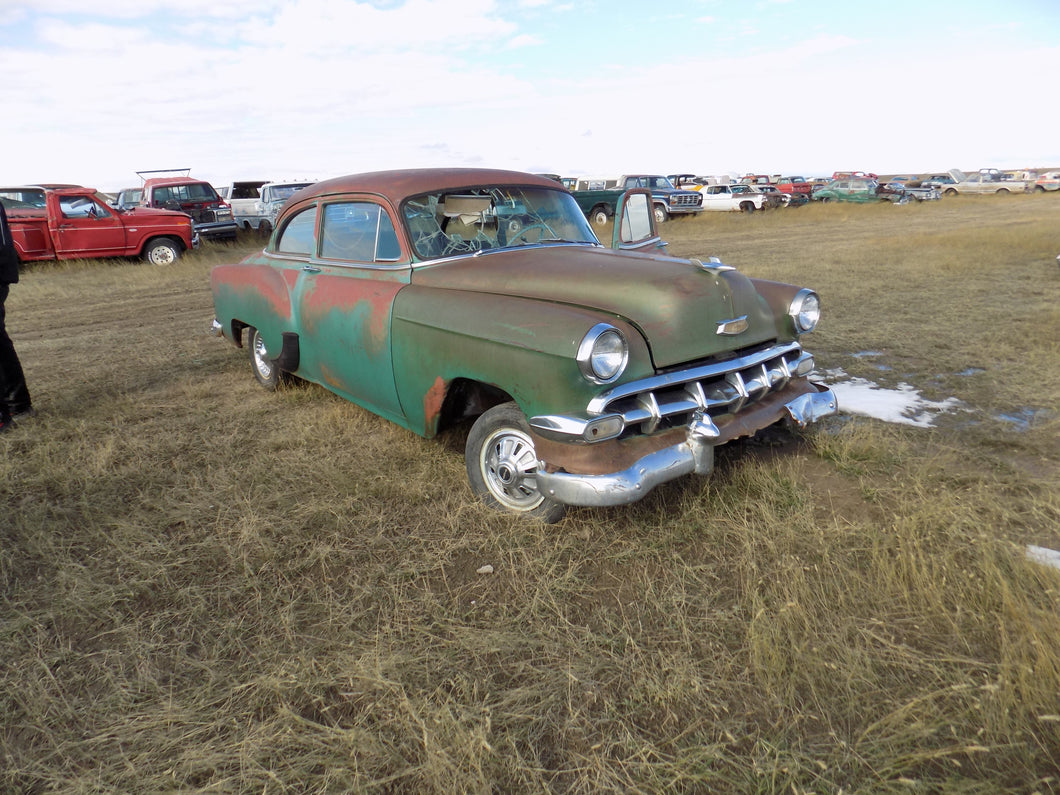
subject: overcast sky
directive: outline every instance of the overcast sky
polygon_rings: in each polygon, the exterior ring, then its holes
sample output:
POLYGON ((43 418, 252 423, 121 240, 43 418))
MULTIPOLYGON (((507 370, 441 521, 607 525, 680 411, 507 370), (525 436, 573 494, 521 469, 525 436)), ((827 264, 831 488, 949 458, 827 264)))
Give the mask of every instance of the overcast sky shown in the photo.
POLYGON ((138 184, 137 170, 183 168, 216 184, 239 178, 322 178, 383 168, 480 165, 568 175, 649 172, 830 174, 837 169, 882 173, 1060 166, 1060 107, 1054 87, 1060 68, 1060 1, 1050 0, 373 0, 0 0, 0 183, 73 182, 110 190, 138 184))

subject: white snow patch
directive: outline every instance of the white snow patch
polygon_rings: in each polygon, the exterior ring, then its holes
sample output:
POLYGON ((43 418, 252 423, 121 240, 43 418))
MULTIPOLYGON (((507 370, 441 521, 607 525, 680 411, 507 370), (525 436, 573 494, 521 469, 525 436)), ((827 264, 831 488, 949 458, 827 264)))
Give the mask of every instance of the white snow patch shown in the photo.
POLYGON ((846 373, 838 369, 824 372, 827 384, 836 396, 841 412, 871 417, 885 421, 922 427, 932 427, 937 414, 953 411, 961 405, 959 400, 951 398, 941 401, 931 401, 923 398, 913 386, 902 382, 894 389, 883 388, 873 382, 860 378, 837 380, 846 377, 846 373))
POLYGON ((1060 552, 1046 548, 1030 545, 1027 548, 1027 557, 1033 561, 1060 569, 1060 552))

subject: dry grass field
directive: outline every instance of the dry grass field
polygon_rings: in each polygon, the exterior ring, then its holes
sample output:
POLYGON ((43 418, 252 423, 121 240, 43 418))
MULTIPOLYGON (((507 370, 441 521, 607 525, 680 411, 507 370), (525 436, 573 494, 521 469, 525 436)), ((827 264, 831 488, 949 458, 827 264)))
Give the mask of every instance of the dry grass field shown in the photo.
POLYGON ((806 342, 821 369, 893 387, 908 383, 929 399, 961 401, 926 429, 843 414, 802 435, 774 431, 720 450, 715 474, 666 484, 632 507, 572 510, 558 526, 533 524, 480 507, 466 486, 460 432, 424 441, 314 386, 298 385, 270 394, 256 386, 245 354, 210 335, 209 269, 260 244, 204 249, 163 270, 132 262, 82 262, 29 268, 8 299, 8 327, 22 358, 40 415, 0 439, 0 791, 15 793, 464 793, 1044 793, 1060 791, 1060 570, 1028 558, 1028 544, 1060 551, 1060 195, 950 199, 914 206, 810 206, 790 211, 674 220, 663 227, 675 255, 718 256, 751 275, 815 286, 825 307, 822 325, 806 342))

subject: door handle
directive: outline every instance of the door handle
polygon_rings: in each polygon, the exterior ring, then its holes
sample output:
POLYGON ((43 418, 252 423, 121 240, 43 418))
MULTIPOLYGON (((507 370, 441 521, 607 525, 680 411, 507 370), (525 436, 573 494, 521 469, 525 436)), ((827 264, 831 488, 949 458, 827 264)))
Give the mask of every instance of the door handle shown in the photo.
POLYGON ((303 272, 308 273, 317 273, 321 272, 321 268, 315 266, 309 265, 305 265, 302 269, 303 272))

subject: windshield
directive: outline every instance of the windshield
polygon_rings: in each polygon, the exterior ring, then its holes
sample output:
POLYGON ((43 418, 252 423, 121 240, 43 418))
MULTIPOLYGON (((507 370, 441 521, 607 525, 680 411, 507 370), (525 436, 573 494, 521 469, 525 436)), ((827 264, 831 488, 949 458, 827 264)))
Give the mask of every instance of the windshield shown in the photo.
POLYGON ((270 187, 272 201, 285 201, 291 197, 297 191, 312 184, 308 183, 288 184, 278 186, 274 185, 270 187))
POLYGON ((404 220, 417 256, 422 260, 468 253, 556 242, 574 242, 597 245, 598 241, 572 195, 562 190, 505 186, 477 186, 415 196, 407 199, 402 208, 404 220))

